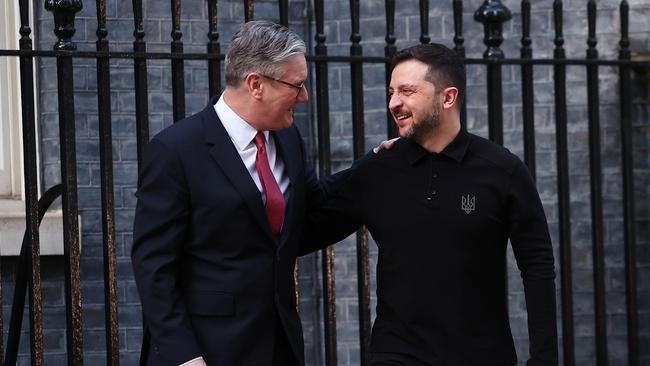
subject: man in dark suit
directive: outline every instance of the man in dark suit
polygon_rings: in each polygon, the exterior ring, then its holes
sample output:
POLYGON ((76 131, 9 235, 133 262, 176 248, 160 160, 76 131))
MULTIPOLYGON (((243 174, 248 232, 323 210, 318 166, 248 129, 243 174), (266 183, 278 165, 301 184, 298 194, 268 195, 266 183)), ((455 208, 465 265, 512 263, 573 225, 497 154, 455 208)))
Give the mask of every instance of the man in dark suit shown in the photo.
POLYGON ((132 255, 134 273, 143 308, 145 323, 151 334, 150 349, 146 365, 289 366, 304 364, 302 329, 296 309, 293 273, 299 237, 306 209, 321 193, 313 172, 305 167, 303 145, 298 131, 293 125, 293 107, 309 100, 304 84, 307 77, 304 42, 294 33, 283 26, 264 21, 254 21, 242 25, 231 41, 225 61, 226 89, 220 98, 213 99, 204 110, 165 129, 148 144, 139 180, 132 255))
POLYGON ((530 341, 528 366, 557 365, 557 343, 553 253, 545 216, 534 182, 522 161, 504 148, 461 129, 460 110, 465 87, 465 70, 463 61, 451 50, 439 43, 413 46, 396 54, 389 89, 389 107, 402 138, 391 149, 367 156, 356 163, 346 179, 335 185, 325 204, 310 212, 309 241, 314 247, 303 247, 303 251, 314 250, 343 238, 361 225, 366 225, 378 245, 377 284, 377 316, 371 332, 371 366, 497 366, 516 365, 517 359, 508 320, 506 289, 506 247, 509 239, 524 282, 530 341))

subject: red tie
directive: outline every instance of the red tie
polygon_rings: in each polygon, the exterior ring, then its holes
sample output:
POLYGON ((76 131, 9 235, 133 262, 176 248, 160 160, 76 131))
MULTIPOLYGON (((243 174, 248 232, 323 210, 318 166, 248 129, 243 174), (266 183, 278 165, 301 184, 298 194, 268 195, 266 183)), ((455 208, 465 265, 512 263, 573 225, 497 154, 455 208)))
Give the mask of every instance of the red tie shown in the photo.
POLYGON ((259 176, 266 198, 266 202, 265 206, 268 220, 271 230, 275 236, 279 239, 285 212, 285 203, 283 195, 273 174, 270 168, 265 146, 265 138, 263 132, 259 131, 255 137, 254 141, 257 148, 256 166, 259 176))

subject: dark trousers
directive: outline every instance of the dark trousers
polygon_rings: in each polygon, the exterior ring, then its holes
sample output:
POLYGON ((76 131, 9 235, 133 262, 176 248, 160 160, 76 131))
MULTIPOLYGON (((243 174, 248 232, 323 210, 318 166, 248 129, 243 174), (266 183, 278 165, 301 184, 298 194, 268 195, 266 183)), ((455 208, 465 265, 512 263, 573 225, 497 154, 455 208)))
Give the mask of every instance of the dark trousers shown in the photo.
POLYGON ((297 362, 292 349, 289 343, 286 335, 282 326, 279 323, 276 329, 276 333, 274 349, 273 355, 272 366, 298 366, 298 362, 297 362))

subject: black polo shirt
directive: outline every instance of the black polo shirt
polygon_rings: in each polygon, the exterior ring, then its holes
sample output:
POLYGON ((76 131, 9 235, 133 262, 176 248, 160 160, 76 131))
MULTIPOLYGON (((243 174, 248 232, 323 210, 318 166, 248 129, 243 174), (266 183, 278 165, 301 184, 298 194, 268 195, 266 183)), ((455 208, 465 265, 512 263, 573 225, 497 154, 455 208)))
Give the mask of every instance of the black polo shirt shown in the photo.
POLYGON ((360 160, 333 187, 329 200, 311 214, 308 232, 310 245, 322 246, 342 239, 359 226, 365 224, 379 247, 377 270, 377 318, 373 326, 371 348, 373 360, 396 359, 407 365, 514 365, 517 361, 508 320, 505 283, 506 273, 505 256, 509 238, 524 282, 528 312, 532 359, 550 361, 536 364, 557 364, 557 346, 555 310, 554 260, 544 212, 534 183, 525 165, 506 149, 480 137, 462 131, 441 153, 430 153, 411 140, 399 139, 392 149, 369 155, 360 160))

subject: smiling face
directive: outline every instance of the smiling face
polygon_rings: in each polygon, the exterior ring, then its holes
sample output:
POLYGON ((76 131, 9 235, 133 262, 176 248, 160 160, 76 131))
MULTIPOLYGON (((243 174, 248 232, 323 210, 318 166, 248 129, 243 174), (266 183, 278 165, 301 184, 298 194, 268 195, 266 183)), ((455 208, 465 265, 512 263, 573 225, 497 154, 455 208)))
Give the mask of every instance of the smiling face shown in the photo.
POLYGON ((264 92, 260 101, 264 104, 264 123, 266 126, 262 130, 277 130, 290 127, 293 122, 293 114, 294 108, 297 104, 307 102, 309 98, 308 93, 305 87, 296 88, 285 84, 288 83, 297 86, 302 84, 307 78, 307 65, 304 55, 298 54, 290 57, 283 62, 283 70, 286 70, 274 80, 270 78, 261 77, 260 82, 264 84, 264 92))
POLYGON ((393 70, 389 87, 389 109, 399 129, 399 136, 403 138, 410 138, 421 144, 429 136, 434 133, 440 122, 441 102, 438 97, 440 95, 433 83, 425 79, 428 69, 428 65, 412 58, 396 65, 393 70))

